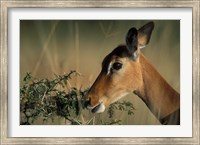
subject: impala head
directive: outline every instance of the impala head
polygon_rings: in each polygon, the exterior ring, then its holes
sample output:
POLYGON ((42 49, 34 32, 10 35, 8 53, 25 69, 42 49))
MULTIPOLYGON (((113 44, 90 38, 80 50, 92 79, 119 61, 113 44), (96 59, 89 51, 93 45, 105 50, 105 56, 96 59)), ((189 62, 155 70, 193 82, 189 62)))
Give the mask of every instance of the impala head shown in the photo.
POLYGON ((126 38, 126 45, 121 45, 116 48, 109 54, 105 57, 102 63, 102 69, 99 75, 94 83, 90 89, 88 93, 85 105, 88 109, 92 110, 93 113, 99 113, 104 112, 105 108, 109 106, 112 103, 118 100, 123 97, 129 93, 136 91, 142 87, 143 83, 142 77, 141 66, 139 58, 140 54, 140 49, 146 46, 149 42, 152 31, 154 27, 154 22, 149 22, 138 30, 134 27, 130 29, 127 33, 126 38))

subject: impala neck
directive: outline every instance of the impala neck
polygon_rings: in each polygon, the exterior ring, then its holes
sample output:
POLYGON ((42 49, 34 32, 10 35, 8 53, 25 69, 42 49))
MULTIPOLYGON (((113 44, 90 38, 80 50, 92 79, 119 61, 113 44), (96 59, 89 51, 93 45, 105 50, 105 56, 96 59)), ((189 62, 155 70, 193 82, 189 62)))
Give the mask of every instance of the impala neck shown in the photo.
POLYGON ((170 114, 174 112, 180 108, 180 96, 164 79, 148 61, 144 56, 144 55, 141 54, 139 60, 141 64, 141 68, 143 80, 143 85, 137 90, 134 93, 140 97, 155 116, 160 120, 164 118, 170 114))

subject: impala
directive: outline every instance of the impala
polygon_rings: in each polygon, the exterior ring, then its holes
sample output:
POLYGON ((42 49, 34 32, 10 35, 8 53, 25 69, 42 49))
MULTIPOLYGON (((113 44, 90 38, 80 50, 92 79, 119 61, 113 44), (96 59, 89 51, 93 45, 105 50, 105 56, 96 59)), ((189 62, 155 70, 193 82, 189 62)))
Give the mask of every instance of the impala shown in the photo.
POLYGON ((140 52, 141 48, 144 48, 149 42, 154 26, 154 22, 149 22, 143 26, 139 29, 133 28, 129 29, 126 36, 126 45, 121 45, 117 47, 110 53, 105 57, 102 63, 102 69, 99 75, 90 89, 88 93, 85 105, 87 109, 91 110, 94 113, 102 113, 109 105, 130 93, 134 93, 146 104, 149 109, 155 116, 159 120, 161 124, 167 124, 176 125, 180 124, 180 94, 174 90, 152 65, 144 55, 140 52))

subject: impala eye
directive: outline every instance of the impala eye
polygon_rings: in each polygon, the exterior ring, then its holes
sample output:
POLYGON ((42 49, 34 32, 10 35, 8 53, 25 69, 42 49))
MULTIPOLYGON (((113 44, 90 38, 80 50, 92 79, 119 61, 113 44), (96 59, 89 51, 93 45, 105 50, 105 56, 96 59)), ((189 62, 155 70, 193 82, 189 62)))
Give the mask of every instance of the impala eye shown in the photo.
POLYGON ((114 70, 118 70, 122 68, 122 63, 116 62, 112 65, 112 67, 114 70))

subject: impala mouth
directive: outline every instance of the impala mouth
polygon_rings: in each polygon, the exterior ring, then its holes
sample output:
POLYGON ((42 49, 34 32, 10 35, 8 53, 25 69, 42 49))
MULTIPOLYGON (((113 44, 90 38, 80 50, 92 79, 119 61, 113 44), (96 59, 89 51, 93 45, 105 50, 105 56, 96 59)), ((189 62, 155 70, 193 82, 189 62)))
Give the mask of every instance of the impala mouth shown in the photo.
POLYGON ((87 109, 90 109, 92 113, 101 113, 105 111, 105 107, 103 103, 99 103, 99 104, 93 107, 87 109))

